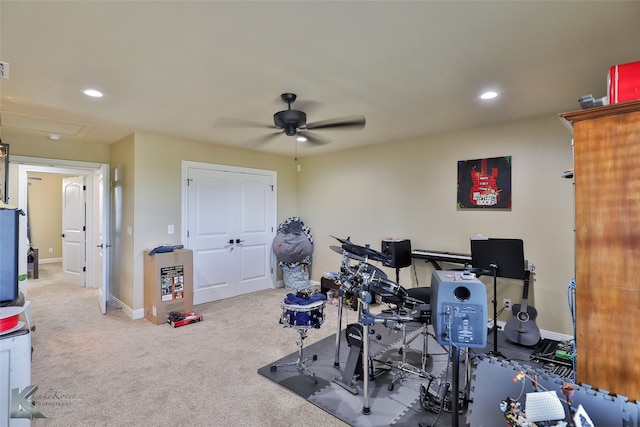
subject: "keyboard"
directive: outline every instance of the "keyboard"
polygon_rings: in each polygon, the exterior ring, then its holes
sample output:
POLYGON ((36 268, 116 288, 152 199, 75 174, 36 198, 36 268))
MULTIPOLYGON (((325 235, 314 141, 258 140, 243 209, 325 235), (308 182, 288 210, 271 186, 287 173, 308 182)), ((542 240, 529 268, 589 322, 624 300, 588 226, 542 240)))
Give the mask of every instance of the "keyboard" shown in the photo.
POLYGON ((418 249, 414 249, 411 253, 412 258, 423 259, 429 261, 436 262, 436 261, 453 263, 464 264, 471 263, 471 255, 467 254, 449 252, 430 250, 418 249))

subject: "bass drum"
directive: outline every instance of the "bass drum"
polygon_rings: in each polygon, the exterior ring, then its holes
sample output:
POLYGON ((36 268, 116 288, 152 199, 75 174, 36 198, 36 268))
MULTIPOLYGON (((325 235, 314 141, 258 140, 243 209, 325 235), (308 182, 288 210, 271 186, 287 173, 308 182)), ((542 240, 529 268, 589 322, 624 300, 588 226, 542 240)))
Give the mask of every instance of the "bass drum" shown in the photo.
POLYGON ((390 304, 404 304, 407 297, 407 291, 402 286, 386 278, 374 278, 369 285, 369 291, 375 295, 380 297, 383 302, 390 304))

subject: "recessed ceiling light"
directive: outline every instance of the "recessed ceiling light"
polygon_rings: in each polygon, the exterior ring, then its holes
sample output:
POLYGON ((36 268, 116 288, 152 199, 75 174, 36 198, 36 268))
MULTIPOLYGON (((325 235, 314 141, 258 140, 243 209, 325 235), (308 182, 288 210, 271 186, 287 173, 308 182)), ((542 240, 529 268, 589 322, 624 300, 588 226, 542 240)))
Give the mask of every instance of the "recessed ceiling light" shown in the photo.
POLYGON ((494 91, 488 91, 481 94, 480 98, 484 100, 488 100, 496 98, 498 95, 498 93, 494 91))
POLYGON ((60 140, 60 135, 51 133, 50 135, 49 133, 49 138, 50 140, 54 140, 55 141, 60 140))
POLYGON ((87 96, 99 98, 103 96, 103 93, 97 90, 93 89, 87 89, 82 92, 87 96))

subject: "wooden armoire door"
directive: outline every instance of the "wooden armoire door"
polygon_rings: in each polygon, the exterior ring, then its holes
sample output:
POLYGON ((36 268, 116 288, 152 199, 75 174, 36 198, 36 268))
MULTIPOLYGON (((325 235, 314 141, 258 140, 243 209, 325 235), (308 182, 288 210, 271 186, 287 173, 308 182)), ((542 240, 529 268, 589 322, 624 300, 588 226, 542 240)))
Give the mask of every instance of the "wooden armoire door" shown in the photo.
POLYGON ((640 399, 640 156, 640 100, 629 103, 598 107, 560 115, 574 124, 574 159, 576 250, 576 316, 577 382, 636 400, 640 399))

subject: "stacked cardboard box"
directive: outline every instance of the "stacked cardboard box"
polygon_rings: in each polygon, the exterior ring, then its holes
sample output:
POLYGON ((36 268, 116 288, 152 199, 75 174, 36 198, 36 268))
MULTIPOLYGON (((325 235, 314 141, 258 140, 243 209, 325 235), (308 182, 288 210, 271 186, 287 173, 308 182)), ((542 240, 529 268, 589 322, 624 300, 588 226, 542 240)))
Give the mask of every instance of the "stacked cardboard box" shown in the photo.
POLYGON ((156 324, 162 324, 167 323, 167 317, 170 312, 188 313, 193 311, 193 255, 191 250, 185 249, 176 249, 172 252, 157 253, 150 256, 148 251, 144 251, 144 310, 145 318, 156 324))

